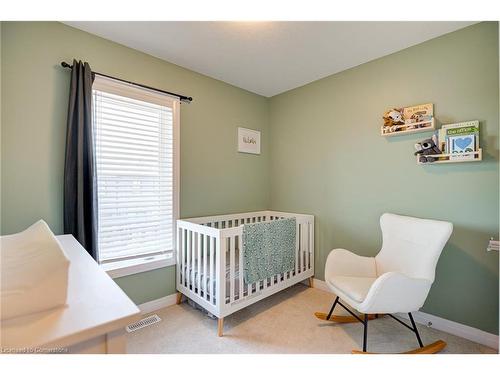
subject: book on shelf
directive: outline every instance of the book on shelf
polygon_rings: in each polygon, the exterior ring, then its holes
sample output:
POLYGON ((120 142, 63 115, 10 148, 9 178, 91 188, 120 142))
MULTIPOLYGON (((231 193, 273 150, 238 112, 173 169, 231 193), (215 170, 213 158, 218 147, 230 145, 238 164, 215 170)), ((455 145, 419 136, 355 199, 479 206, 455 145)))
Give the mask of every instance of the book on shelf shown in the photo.
POLYGON ((427 121, 431 121, 433 117, 433 105, 434 104, 430 103, 425 104, 403 108, 403 117, 405 121, 405 124, 410 125, 413 123, 418 123, 427 121))
POLYGON ((479 150, 479 121, 468 121, 459 123, 443 125, 439 133, 439 142, 441 145, 443 135, 444 138, 445 153, 451 154, 450 156, 450 160, 462 159, 473 159, 476 157, 472 152, 479 150))

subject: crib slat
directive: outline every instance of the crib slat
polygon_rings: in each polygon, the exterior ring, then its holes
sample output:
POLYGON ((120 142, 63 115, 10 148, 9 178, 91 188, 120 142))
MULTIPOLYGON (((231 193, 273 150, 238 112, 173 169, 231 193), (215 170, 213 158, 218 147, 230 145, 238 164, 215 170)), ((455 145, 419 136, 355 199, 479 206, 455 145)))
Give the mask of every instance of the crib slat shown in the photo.
POLYGON ((178 265, 176 268, 176 285, 180 285, 181 267, 180 269, 181 264, 180 255, 181 254, 180 247, 180 237, 179 232, 180 234, 180 228, 177 227, 175 233, 176 233, 175 238, 176 238, 175 247, 176 264, 178 265))
POLYGON ((300 255, 301 259, 300 264, 301 268, 300 272, 303 272, 304 270, 304 225, 302 224, 299 226, 301 227, 300 234, 300 255))
POLYGON ((197 278, 198 294, 201 298, 202 293, 201 278, 201 255, 202 239, 202 235, 201 233, 197 233, 197 278))
POLYGON ((192 233, 191 246, 191 277, 190 281, 192 286, 193 293, 196 289, 195 279, 196 271, 196 249, 197 237, 197 233, 193 231, 192 233))
POLYGON ((216 238, 212 237, 211 236, 210 253, 210 273, 209 284, 209 288, 211 303, 215 305, 215 296, 214 285, 215 277, 214 268, 216 257, 216 238))
POLYGON ((203 282, 202 286, 203 294, 204 299, 207 300, 207 292, 208 294, 207 287, 207 260, 208 252, 207 248, 208 242, 208 236, 203 234, 203 282))
POLYGON ((307 222, 303 224, 304 230, 304 242, 303 240, 304 246, 304 270, 306 271, 308 268, 308 237, 309 239, 308 230, 309 230, 307 222))
POLYGON ((194 230, 192 233, 191 244, 191 265, 190 284, 191 282, 193 292, 195 292, 196 286, 195 282, 196 270, 196 246, 197 234, 194 230))
POLYGON ((221 254, 223 246, 224 241, 223 240, 219 238, 216 245, 215 260, 215 272, 216 272, 214 280, 215 280, 215 286, 216 290, 214 294, 216 295, 216 303, 220 306, 224 305, 221 301, 221 281, 222 275, 221 268, 222 256, 221 254))
POLYGON ((227 242, 225 238, 221 238, 219 247, 217 252, 218 258, 216 261, 216 268, 217 272, 216 279, 216 283, 218 284, 217 291, 217 297, 219 302, 220 300, 219 306, 224 306, 226 303, 226 260, 227 242))
POLYGON ((299 233, 300 231, 300 227, 297 223, 296 232, 296 240, 295 259, 295 276, 297 276, 299 267, 298 260, 299 262, 299 250, 300 248, 299 243, 300 237, 299 233))
POLYGON ((184 275, 184 284, 188 289, 189 287, 189 267, 190 267, 188 259, 189 253, 189 231, 185 229, 184 238, 184 253, 185 258, 184 275))
POLYGON ((188 287, 186 275, 187 271, 187 253, 186 255, 187 247, 187 229, 183 229, 182 232, 182 242, 183 240, 182 247, 182 260, 183 264, 182 273, 182 284, 186 287, 188 287))
POLYGON ((307 269, 309 270, 311 267, 311 258, 310 254, 311 250, 311 224, 309 223, 307 223, 307 269))
POLYGON ((187 235, 186 255, 186 273, 185 271, 186 286, 189 290, 191 287, 190 283, 191 265, 191 237, 192 231, 188 230, 187 229, 186 237, 187 235))
POLYGON ((312 269, 314 266, 314 224, 312 223, 309 224, 310 229, 309 234, 309 251, 310 267, 308 268, 312 269))
POLYGON ((178 283, 181 285, 185 285, 182 283, 184 268, 184 243, 182 240, 182 234, 185 230, 181 228, 177 228, 177 263, 179 268, 177 273, 179 274, 178 283))
POLYGON ((230 270, 230 303, 234 302, 235 298, 235 241, 236 237, 229 237, 228 240, 229 240, 230 252, 230 266, 229 264, 230 270))
POLYGON ((242 251, 243 249, 241 236, 238 236, 238 252, 239 268, 238 266, 239 272, 239 295, 238 299, 242 299, 244 296, 244 290, 243 269, 243 255, 242 251))
POLYGON ((299 258, 300 256, 299 265, 299 273, 302 273, 303 271, 303 226, 304 225, 300 224, 300 229, 299 234, 300 232, 299 251, 299 258))
POLYGON ((300 250, 299 254, 300 258, 300 268, 299 273, 302 273, 304 270, 304 225, 302 224, 300 224, 300 250))

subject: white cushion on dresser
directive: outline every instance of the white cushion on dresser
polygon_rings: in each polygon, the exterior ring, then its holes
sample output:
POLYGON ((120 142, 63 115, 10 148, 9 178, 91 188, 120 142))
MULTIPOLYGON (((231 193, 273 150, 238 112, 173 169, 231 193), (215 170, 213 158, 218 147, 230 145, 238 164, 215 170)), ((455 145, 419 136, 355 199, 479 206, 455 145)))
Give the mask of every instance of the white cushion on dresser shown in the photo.
POLYGON ((8 319, 49 309, 65 305, 67 294, 69 261, 58 241, 45 222, 42 219, 20 233, 0 237, 0 250, 1 284, 0 292, 1 306, 1 320, 8 319))

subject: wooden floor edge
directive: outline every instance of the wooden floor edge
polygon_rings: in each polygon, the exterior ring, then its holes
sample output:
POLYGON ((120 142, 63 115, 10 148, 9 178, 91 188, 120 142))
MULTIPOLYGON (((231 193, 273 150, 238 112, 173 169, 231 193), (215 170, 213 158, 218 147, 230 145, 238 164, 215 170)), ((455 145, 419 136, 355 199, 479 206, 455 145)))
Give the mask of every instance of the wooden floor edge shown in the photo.
POLYGON ((437 340, 436 342, 432 343, 421 348, 418 348, 410 351, 398 353, 383 353, 365 352, 358 350, 352 350, 352 354, 434 354, 439 352, 445 348, 447 344, 442 340, 437 340))

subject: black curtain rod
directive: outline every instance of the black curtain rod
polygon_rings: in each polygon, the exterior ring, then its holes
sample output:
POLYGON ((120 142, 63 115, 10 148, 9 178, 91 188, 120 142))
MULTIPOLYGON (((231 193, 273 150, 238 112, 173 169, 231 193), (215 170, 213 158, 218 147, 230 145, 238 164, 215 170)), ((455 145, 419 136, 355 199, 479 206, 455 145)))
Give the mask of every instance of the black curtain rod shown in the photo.
MULTIPOLYGON (((92 72, 97 75, 115 80, 140 87, 151 90, 174 96, 179 98, 181 102, 188 103, 192 102, 192 97, 190 97, 163 90, 140 84, 115 77, 108 75, 96 72, 92 72)), ((74 67, 73 66, 63 61, 61 64, 62 67, 71 69, 74 67)))

